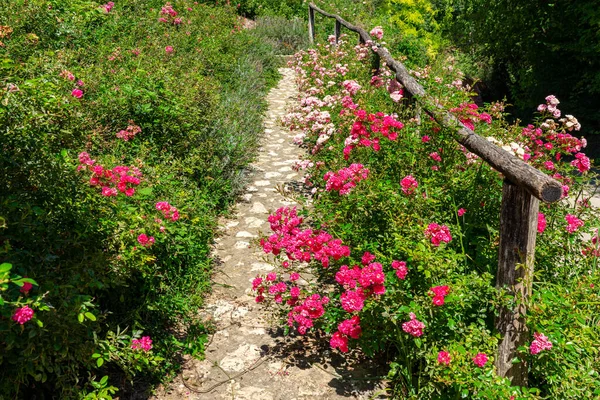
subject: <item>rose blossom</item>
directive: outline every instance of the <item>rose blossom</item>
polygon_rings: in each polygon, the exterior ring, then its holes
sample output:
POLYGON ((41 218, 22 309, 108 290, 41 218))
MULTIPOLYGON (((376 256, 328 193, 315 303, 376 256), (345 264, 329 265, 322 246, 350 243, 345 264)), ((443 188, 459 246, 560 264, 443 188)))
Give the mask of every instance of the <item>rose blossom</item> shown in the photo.
POLYGON ((488 359, 487 355, 484 353, 479 353, 472 359, 475 364, 476 365, 481 368, 482 367, 487 363, 488 359))
POLYGON ((35 311, 28 306, 23 306, 25 307, 17 308, 12 317, 12 320, 22 325, 32 319, 34 312, 35 311))
POLYGON ((450 354, 446 351, 440 351, 438 354, 437 360, 439 364, 443 364, 448 365, 450 364, 451 360, 450 354))

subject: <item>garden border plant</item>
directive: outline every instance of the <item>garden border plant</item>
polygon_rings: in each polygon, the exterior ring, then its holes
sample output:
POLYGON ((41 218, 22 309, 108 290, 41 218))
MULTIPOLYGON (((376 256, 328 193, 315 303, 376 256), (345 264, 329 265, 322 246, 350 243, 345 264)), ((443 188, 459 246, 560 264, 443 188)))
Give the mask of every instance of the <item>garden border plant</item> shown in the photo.
MULTIPOLYGON (((548 334, 549 325, 541 322, 540 298, 548 292, 538 289, 528 298, 521 295, 532 285, 546 288, 553 284, 552 263, 563 265, 555 274, 564 275, 565 258, 581 260, 581 265, 592 266, 584 281, 571 283, 584 290, 594 290, 595 256, 589 257, 598 240, 588 243, 577 233, 582 226, 597 223, 597 216, 589 212, 589 195, 585 190, 591 162, 580 150, 586 144, 569 133, 580 128, 576 119, 569 115, 561 118, 557 99, 550 95, 538 109, 542 119, 524 128, 504 123, 501 104, 488 105, 483 111, 469 101, 469 93, 457 83, 460 72, 444 65, 445 74, 434 76, 430 66, 410 73, 425 82, 432 94, 424 108, 439 118, 415 118, 414 110, 406 107, 407 87, 424 89, 414 81, 401 85, 396 79, 399 69, 373 68, 369 53, 386 49, 367 38, 352 49, 342 35, 330 35, 328 44, 297 54, 293 62, 302 96, 300 102, 282 122, 298 132, 297 142, 306 146, 310 154, 296 166, 307 171, 306 184, 314 187, 314 208, 301 214, 310 215, 313 228, 304 229, 301 215, 293 209, 281 208, 269 218, 273 234, 260 240, 264 251, 273 254, 282 271, 257 277, 252 285, 260 303, 271 299, 287 316, 287 325, 304 334, 314 326, 332 334, 330 345, 345 353, 355 341, 369 355, 394 342, 400 361, 392 363, 391 376, 402 377, 403 397, 418 398, 433 394, 479 398, 536 397, 541 390, 564 395, 578 390, 570 384, 563 390, 547 375, 566 367, 559 365, 542 373, 538 366, 569 352, 556 329, 548 334), (510 382, 488 367, 489 354, 501 339, 491 328, 499 310, 510 310, 511 319, 526 305, 528 309, 527 327, 534 332, 529 349, 523 341, 509 361, 522 365, 536 380, 531 389, 510 388, 510 382), (544 206, 544 213, 537 211, 537 200, 524 190, 507 183, 498 172, 506 167, 494 165, 495 170, 454 138, 458 129, 470 140, 477 141, 513 166, 532 171, 539 185, 529 185, 534 193, 547 200, 568 199, 570 189, 576 188, 576 199, 544 206), (498 230, 498 209, 507 210, 507 194, 501 202, 498 187, 504 181, 504 190, 522 195, 524 227, 520 254, 511 248, 510 261, 497 250, 498 243, 505 246, 498 230), (498 265, 509 265, 509 271, 523 273, 534 260, 526 254, 533 249, 535 234, 541 233, 537 271, 523 280, 511 275, 512 291, 504 289, 500 275, 491 287, 498 265), (560 234, 571 244, 561 260, 557 251, 560 234), (317 277, 320 285, 300 281, 309 272, 317 277), (397 111, 391 114, 369 111, 373 108, 397 111), (561 214, 567 223, 566 232, 558 222, 561 214), (415 338, 413 348, 403 332, 415 338), (552 215, 552 221, 546 229, 546 216, 552 215), (357 248, 364 253, 361 259, 354 254, 357 248), (468 359, 482 372, 469 368, 468 359), (433 305, 424 303, 424 291, 433 305), (475 135, 473 131, 487 136, 487 140, 475 135)), ((592 372, 584 388, 589 394, 598 375, 592 372)), ((382 39, 383 31, 375 27, 370 34, 382 39)), ((591 351, 587 349, 587 361, 593 365, 591 351)), ((591 328, 589 339, 598 333, 591 328)))

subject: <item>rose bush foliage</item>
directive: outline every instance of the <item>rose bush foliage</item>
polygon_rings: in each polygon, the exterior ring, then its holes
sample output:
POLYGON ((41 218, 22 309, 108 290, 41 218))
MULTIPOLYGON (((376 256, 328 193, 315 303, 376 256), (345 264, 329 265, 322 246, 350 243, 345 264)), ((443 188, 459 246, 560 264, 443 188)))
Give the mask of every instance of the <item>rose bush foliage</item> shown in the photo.
POLYGON ((503 103, 474 105, 451 55, 432 65, 410 71, 443 108, 454 114, 467 127, 563 183, 563 200, 540 207, 533 293, 527 301, 527 323, 532 339, 513 362, 527 362, 530 388, 513 387, 495 373, 494 360, 500 336, 493 324, 499 308, 519 301, 504 288, 496 288, 502 175, 455 141, 451 133, 419 110, 386 68, 371 70, 371 43, 355 46, 353 38, 346 38, 336 46, 332 37, 328 43, 296 54, 290 66, 296 69, 300 100, 282 122, 296 133, 295 142, 307 149, 306 158, 297 162, 296 169, 305 171, 305 184, 313 192, 313 205, 303 212, 283 207, 269 217, 272 232, 261 239, 261 246, 280 266, 279 270, 252 282, 258 300, 282 312, 287 329, 305 335, 318 328, 329 334, 331 347, 344 353, 355 347, 370 355, 391 354, 389 376, 395 383, 391 393, 398 398, 589 398, 599 395, 598 322, 598 214, 590 199, 595 192, 590 160, 584 154, 585 140, 576 137, 579 124, 574 116, 560 114, 559 100, 549 95, 538 108, 539 117, 526 127, 506 122, 503 103))

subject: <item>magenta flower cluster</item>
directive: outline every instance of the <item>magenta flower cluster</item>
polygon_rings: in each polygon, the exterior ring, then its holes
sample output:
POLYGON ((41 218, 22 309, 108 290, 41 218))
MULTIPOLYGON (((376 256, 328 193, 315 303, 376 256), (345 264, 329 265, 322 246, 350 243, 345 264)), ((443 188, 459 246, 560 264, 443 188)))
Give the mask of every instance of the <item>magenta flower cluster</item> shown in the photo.
POLYGON ((181 17, 177 17, 178 13, 179 12, 175 11, 171 3, 167 2, 161 9, 160 13, 161 17, 159 17, 159 22, 164 23, 170 23, 174 25, 179 25, 183 22, 181 17))
POLYGON ((326 191, 337 191, 340 195, 344 195, 348 194, 356 187, 357 183, 368 178, 369 170, 361 164, 351 164, 349 167, 341 169, 335 173, 331 171, 327 172, 324 176, 324 180, 326 181, 326 191))
POLYGON ((402 179, 400 183, 404 194, 409 195, 413 194, 415 190, 416 190, 418 186, 418 182, 417 181, 412 175, 408 175, 402 179))
POLYGON ((426 237, 430 239, 432 244, 437 247, 443 242, 448 244, 452 239, 449 228, 445 225, 439 225, 435 223, 429 224, 424 233, 426 237))
POLYGON ((573 233, 577 231, 580 227, 584 226, 584 222, 574 215, 572 214, 566 214, 565 218, 567 225, 566 229, 568 233, 573 233))
POLYGON ((34 310, 28 306, 23 306, 23 307, 16 309, 13 315, 12 316, 12 320, 22 325, 32 319, 34 314, 34 310))
POLYGON ((80 164, 77 169, 79 171, 88 171, 93 172, 88 182, 92 186, 96 186, 101 188, 102 195, 108 197, 117 196, 119 192, 131 197, 135 192, 135 187, 140 184, 140 179, 142 175, 140 170, 136 167, 118 166, 108 169, 99 164, 89 156, 88 152, 81 152, 78 157, 80 164))
POLYGON ((131 348, 134 350, 142 350, 145 352, 151 351, 152 347, 152 341, 150 337, 148 336, 144 336, 139 339, 133 339, 132 341, 131 348))
POLYGON ((338 348, 342 352, 348 352, 348 338, 357 339, 361 337, 362 331, 360 324, 360 318, 357 314, 351 318, 343 321, 338 325, 338 330, 332 336, 330 340, 330 344, 331 348, 338 348))
POLYGON ((478 110, 478 105, 471 103, 463 103, 457 107, 450 109, 450 112, 454 113, 465 126, 469 129, 473 131, 475 130, 475 122, 484 122, 491 125, 492 117, 487 113, 479 113, 475 110, 478 110))
POLYGON ((403 331, 409 334, 414 337, 419 337, 423 335, 423 330, 425 327, 424 323, 416 319, 416 315, 411 312, 409 314, 410 320, 402 324, 403 331))
POLYGON ((312 294, 305 299, 300 305, 294 307, 288 314, 288 321, 287 319, 288 326, 292 327, 297 323, 297 329, 300 334, 304 334, 314 325, 314 321, 322 316, 325 311, 324 306, 329 303, 329 298, 325 296, 322 297, 318 294, 312 294))
POLYGON ((303 220, 297 216, 296 208, 282 207, 273 214, 269 216, 268 220, 274 233, 266 239, 261 239, 260 243, 265 253, 270 253, 277 255, 283 251, 290 260, 295 260, 303 262, 309 262, 313 259, 320 262, 324 268, 329 267, 330 259, 338 260, 349 255, 350 251, 348 247, 343 245, 341 240, 335 239, 325 231, 314 230, 310 229, 302 230, 298 227, 303 220))
MULTIPOLYGON (((345 140, 345 146, 343 150, 344 158, 348 159, 352 150, 357 147, 371 147, 375 151, 380 151, 380 140, 377 134, 380 134, 390 140, 395 141, 398 137, 398 131, 404 127, 403 123, 399 121, 393 116, 379 112, 374 114, 369 114, 363 109, 353 110, 353 113, 358 119, 353 123, 349 137, 345 140)), ((356 106, 351 102, 345 104, 350 108, 356 106)))
POLYGON ((542 351, 546 350, 550 350, 552 348, 552 344, 549 340, 544 334, 535 332, 534 335, 534 339, 530 346, 530 352, 532 355, 536 355, 542 351))
POLYGON ((157 202, 155 206, 155 208, 163 213, 164 218, 173 221, 177 221, 180 217, 180 215, 178 209, 167 202, 157 202))
POLYGON ((436 306, 440 306, 444 305, 445 301, 445 297, 449 294, 450 290, 449 286, 443 285, 445 286, 437 286, 433 287, 430 289, 430 293, 433 294, 433 304, 436 306))

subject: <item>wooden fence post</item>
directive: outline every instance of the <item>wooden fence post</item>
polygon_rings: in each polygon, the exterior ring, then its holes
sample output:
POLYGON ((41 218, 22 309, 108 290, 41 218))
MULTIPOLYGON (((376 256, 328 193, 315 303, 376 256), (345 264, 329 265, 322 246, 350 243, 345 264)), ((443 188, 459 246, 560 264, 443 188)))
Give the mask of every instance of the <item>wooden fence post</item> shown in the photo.
POLYGON ((341 31, 341 24, 339 21, 335 20, 335 32, 334 30, 335 38, 335 42, 337 46, 340 37, 341 31))
POLYGON ((502 338, 499 344, 496 361, 497 375, 509 378, 514 386, 527 386, 527 364, 523 361, 513 364, 512 360, 517 356, 517 349, 528 341, 528 335, 526 323, 526 307, 525 302, 531 292, 535 251, 539 205, 539 200, 533 196, 525 189, 512 183, 505 179, 503 186, 500 226, 499 261, 497 273, 497 288, 507 287, 510 293, 514 296, 515 304, 514 308, 501 308, 499 316, 496 320, 496 328, 500 331, 502 338))
POLYGON ((311 44, 313 44, 315 39, 315 28, 314 11, 310 6, 309 8, 309 39, 311 44))

